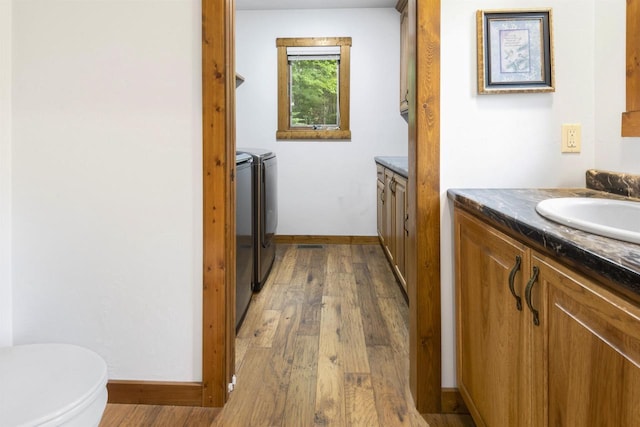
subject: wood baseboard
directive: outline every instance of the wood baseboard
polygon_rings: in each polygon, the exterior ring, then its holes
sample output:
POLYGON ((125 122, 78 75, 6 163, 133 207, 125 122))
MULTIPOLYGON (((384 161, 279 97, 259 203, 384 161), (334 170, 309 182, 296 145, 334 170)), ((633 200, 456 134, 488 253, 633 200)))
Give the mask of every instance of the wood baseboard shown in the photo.
POLYGON ((275 243, 286 244, 340 244, 363 245, 378 244, 379 240, 378 236, 345 236, 323 235, 316 236, 308 235, 275 235, 275 243))
POLYGON ((129 404, 165 405, 178 406, 202 406, 203 402, 203 387, 201 382, 163 382, 115 380, 108 382, 107 386, 108 392, 108 403, 129 404))
POLYGON ((457 414, 469 414, 469 411, 465 404, 461 395, 457 388, 442 388, 441 405, 442 410, 441 411, 442 413, 457 414))

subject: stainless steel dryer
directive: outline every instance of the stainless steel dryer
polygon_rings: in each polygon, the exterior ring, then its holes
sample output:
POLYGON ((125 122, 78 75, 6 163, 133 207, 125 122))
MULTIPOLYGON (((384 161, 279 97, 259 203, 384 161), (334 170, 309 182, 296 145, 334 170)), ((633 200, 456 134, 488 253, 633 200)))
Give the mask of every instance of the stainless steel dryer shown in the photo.
POLYGON ((254 148, 238 148, 239 152, 250 154, 253 158, 253 202, 254 224, 253 230, 254 236, 254 278, 252 284, 253 291, 258 292, 264 284, 272 267, 275 257, 275 243, 274 238, 276 233, 278 221, 277 202, 277 159, 275 153, 267 150, 254 148))
POLYGON ((236 332, 240 328, 251 300, 252 292, 254 257, 253 220, 253 157, 247 154, 241 153, 236 155, 236 332))

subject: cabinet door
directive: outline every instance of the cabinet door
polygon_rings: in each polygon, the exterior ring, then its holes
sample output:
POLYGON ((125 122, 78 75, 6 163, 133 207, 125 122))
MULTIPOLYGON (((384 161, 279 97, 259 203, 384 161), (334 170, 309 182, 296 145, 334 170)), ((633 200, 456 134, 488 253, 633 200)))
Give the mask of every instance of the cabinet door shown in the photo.
POLYGON ((408 191, 408 179, 407 181, 407 185, 405 189, 404 210, 404 219, 403 223, 404 233, 403 241, 404 245, 404 252, 405 256, 404 267, 402 274, 405 282, 405 289, 408 293, 407 276, 407 272, 409 268, 410 262, 410 255, 409 244, 410 240, 409 235, 409 214, 408 191))
POLYGON ((394 222, 395 208, 394 210, 395 195, 393 189, 395 184, 394 175, 392 171, 385 169, 385 221, 384 230, 385 232, 384 239, 389 258, 394 262, 395 258, 395 239, 393 235, 394 233, 394 222))
POLYGON ((529 426, 530 393, 527 389, 531 368, 526 348, 529 316, 525 316, 523 292, 529 264, 529 251, 525 246, 461 211, 455 210, 456 261, 456 303, 457 373, 459 389, 477 425, 497 427, 506 426, 529 426), (510 282, 516 295, 523 298, 519 309, 515 298, 511 291, 510 282))
POLYGON ((613 426, 640 426, 640 310, 637 305, 605 289, 592 281, 573 272, 542 256, 534 255, 532 265, 540 267, 540 280, 548 285, 548 346, 549 350, 548 367, 548 426, 613 426))
POLYGON ((405 250, 405 226, 407 199, 407 180, 403 177, 396 174, 394 177, 394 184, 393 188, 394 196, 394 230, 393 234, 395 241, 394 245, 395 251, 395 264, 398 271, 401 284, 406 290, 406 278, 405 265, 406 261, 405 250))
POLYGON ((377 231, 383 245, 386 245, 385 238, 386 234, 385 226, 386 222, 385 197, 385 186, 384 181, 377 180, 377 231))

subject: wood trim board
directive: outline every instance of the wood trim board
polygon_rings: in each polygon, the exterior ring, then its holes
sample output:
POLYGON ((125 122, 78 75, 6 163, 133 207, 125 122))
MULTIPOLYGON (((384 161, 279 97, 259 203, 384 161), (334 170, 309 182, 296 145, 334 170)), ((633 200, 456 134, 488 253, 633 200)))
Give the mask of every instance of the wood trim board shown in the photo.
POLYGON ((640 65, 637 60, 640 53, 640 0, 627 0, 626 13, 626 111, 622 115, 622 124, 621 137, 636 137, 640 136, 640 65))
POLYGON ((409 147, 408 151, 409 167, 408 195, 409 215, 409 236, 407 274, 407 282, 410 314, 410 388, 419 413, 440 413, 442 409, 441 380, 441 298, 440 255, 440 20, 441 0, 409 1, 408 31, 409 35, 409 76, 408 80, 409 94, 409 147))
POLYGON ((451 414, 469 414, 469 411, 466 405, 458 388, 442 388, 441 394, 442 408, 441 412, 451 414))
POLYGON ((235 210, 235 72, 234 39, 235 0, 203 0, 202 5, 202 80, 203 102, 203 265, 202 370, 202 406, 222 407, 228 398, 227 386, 234 371, 235 309, 235 210))
POLYGON ((336 244, 359 245, 379 244, 379 236, 348 236, 326 235, 275 235, 275 242, 281 244, 336 244))
POLYGON ((142 381, 114 380, 108 382, 107 386, 108 394, 108 403, 129 404, 164 405, 179 406, 202 406, 203 387, 201 382, 164 382, 142 381))

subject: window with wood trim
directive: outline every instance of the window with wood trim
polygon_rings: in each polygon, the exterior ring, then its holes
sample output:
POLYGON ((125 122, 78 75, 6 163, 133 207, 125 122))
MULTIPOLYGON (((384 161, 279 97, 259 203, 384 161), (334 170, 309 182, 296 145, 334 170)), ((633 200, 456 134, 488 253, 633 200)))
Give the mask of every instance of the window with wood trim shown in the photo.
POLYGON ((622 130, 621 135, 624 137, 640 137, 640 64, 638 60, 640 57, 640 0, 627 0, 626 45, 626 111, 622 115, 622 130))
POLYGON ((351 139, 351 132, 349 126, 349 99, 350 57, 351 37, 334 37, 332 38, 276 38, 276 45, 278 52, 278 129, 276 133, 276 139, 351 139))

